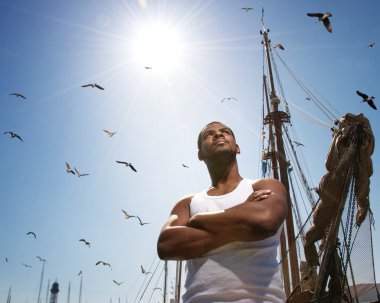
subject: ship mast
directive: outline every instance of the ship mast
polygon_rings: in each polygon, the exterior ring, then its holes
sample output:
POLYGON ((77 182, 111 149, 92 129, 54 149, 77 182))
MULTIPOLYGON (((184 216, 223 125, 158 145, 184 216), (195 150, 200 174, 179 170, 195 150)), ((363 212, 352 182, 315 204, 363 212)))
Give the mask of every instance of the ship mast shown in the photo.
MULTIPOLYGON (((275 88, 270 56, 270 41, 268 37, 269 30, 260 31, 263 37, 263 43, 265 47, 270 84, 270 101, 272 108, 264 119, 264 124, 269 124, 271 129, 273 125, 275 134, 277 150, 271 150, 272 156, 273 166, 276 167, 278 162, 280 173, 280 178, 278 175, 277 169, 274 170, 274 177, 282 182, 287 191, 288 214, 285 223, 285 232, 283 231, 281 235, 281 261, 286 295, 288 298, 290 294, 295 291, 299 291, 298 287, 300 283, 298 259, 296 247, 296 242, 294 228, 294 224, 289 189, 289 182, 287 166, 288 164, 285 153, 282 132, 282 127, 283 123, 290 123, 290 118, 287 113, 279 110, 278 107, 281 101, 277 96, 275 88)), ((274 146, 274 142, 271 142, 271 146, 274 146)))

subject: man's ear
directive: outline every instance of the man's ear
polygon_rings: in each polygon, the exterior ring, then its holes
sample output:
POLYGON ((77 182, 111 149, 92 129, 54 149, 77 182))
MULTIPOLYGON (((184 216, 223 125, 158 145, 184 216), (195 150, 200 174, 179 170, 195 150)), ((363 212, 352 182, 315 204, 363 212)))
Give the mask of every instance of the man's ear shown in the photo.
POLYGON ((204 160, 201 150, 198 150, 198 158, 201 162, 202 161, 204 160))
POLYGON ((236 150, 237 154, 240 154, 240 148, 238 144, 236 144, 236 148, 238 148, 236 150))

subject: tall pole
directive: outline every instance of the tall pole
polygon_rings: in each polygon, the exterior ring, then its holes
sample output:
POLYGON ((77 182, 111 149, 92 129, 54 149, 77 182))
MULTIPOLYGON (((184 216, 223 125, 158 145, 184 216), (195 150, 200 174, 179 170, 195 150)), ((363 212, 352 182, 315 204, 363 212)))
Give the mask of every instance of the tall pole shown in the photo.
POLYGON ((163 303, 166 303, 167 297, 167 286, 168 270, 168 263, 166 260, 164 263, 164 279, 163 296, 163 303))
POLYGON ((6 303, 11 303, 11 288, 10 286, 9 290, 6 303))
POLYGON ((37 303, 40 303, 40 299, 42 284, 43 279, 44 271, 45 262, 43 261, 42 260, 43 265, 41 275, 39 288, 38 299, 37 303))
POLYGON ((181 283, 182 265, 182 261, 177 261, 176 264, 176 277, 175 294, 175 303, 179 303, 180 302, 181 290, 181 283))
POLYGON ((79 303, 81 303, 82 293, 82 279, 83 275, 81 274, 80 286, 79 297, 79 303))
POLYGON ((70 285, 71 287, 71 282, 69 282, 68 291, 67 299, 67 303, 70 303, 70 294, 71 289, 70 285))
MULTIPOLYGON (((296 292, 300 291, 299 285, 300 285, 299 269, 294 228, 292 209, 289 191, 289 182, 287 168, 287 162, 283 143, 282 132, 282 123, 286 122, 290 122, 289 116, 284 112, 279 111, 278 108, 280 101, 276 94, 271 64, 269 42, 267 31, 263 31, 263 35, 266 52, 267 61, 271 87, 271 91, 270 95, 272 108, 271 117, 272 118, 276 137, 277 153, 280 169, 280 179, 287 191, 288 214, 285 222, 287 246, 289 254, 289 260, 292 285, 292 290, 297 288, 296 292)), ((282 260, 288 257, 283 255, 282 260)), ((283 251, 282 247, 281 251, 283 251)))
POLYGON ((46 297, 46 303, 48 303, 49 292, 50 284, 50 280, 48 280, 47 288, 46 297))

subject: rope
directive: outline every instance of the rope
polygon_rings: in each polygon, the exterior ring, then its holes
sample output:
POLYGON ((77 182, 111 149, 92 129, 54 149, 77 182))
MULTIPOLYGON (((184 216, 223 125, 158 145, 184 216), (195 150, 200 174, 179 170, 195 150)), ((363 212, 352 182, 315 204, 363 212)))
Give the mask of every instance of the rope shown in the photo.
POLYGON ((152 279, 158 267, 158 266, 161 262, 161 261, 160 259, 154 271, 151 276, 151 277, 148 282, 138 302, 141 302, 142 299, 152 279))

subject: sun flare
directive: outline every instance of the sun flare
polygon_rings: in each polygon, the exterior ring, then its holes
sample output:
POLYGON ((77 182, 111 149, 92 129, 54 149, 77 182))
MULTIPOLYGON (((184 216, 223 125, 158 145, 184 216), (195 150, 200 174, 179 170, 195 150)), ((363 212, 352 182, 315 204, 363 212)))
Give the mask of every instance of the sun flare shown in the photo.
POLYGON ((140 27, 136 35, 133 45, 134 55, 139 64, 145 67, 150 67, 155 70, 162 72, 168 72, 179 66, 183 52, 183 45, 181 41, 179 33, 172 28, 163 24, 157 23, 140 27))

